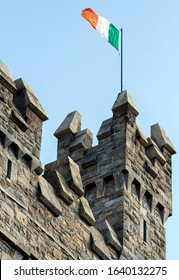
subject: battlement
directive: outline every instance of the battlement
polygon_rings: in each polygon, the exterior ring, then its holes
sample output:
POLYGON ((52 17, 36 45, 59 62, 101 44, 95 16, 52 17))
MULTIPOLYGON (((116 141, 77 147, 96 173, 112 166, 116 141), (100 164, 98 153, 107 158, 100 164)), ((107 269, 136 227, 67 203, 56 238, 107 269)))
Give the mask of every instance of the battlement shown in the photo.
POLYGON ((171 181, 172 171, 171 160, 175 150, 163 128, 158 124, 151 126, 151 135, 147 139, 135 121, 139 113, 131 95, 128 91, 124 91, 119 94, 112 108, 112 117, 103 122, 97 134, 98 145, 92 147, 93 135, 89 129, 81 130, 81 116, 79 112, 75 111, 67 115, 54 134, 58 141, 57 150, 57 160, 45 165, 43 175, 39 156, 43 121, 47 120, 47 116, 32 90, 22 79, 13 80, 6 66, 0 61, 0 106, 1 110, 0 121, 0 193, 1 197, 0 222, 0 259, 161 259, 165 259, 166 246, 165 241, 165 223, 168 217, 172 215, 172 194, 171 181))

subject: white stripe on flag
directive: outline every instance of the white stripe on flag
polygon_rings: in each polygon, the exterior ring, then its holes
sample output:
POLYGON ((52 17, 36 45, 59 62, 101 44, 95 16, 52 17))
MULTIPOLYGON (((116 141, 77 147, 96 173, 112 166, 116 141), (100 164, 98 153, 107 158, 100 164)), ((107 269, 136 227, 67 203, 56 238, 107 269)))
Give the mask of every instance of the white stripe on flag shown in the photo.
POLYGON ((102 37, 104 37, 108 42, 108 35, 110 22, 108 20, 101 16, 99 16, 98 19, 98 23, 96 29, 102 37))

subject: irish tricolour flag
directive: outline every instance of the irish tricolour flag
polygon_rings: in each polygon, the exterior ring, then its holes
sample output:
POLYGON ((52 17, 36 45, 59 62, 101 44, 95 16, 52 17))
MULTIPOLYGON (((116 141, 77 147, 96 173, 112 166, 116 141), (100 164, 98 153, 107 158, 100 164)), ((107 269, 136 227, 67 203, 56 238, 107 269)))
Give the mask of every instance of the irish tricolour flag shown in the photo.
POLYGON ((93 28, 97 30, 101 36, 105 38, 109 43, 119 51, 119 45, 120 35, 120 31, 116 29, 114 25, 109 22, 108 20, 101 16, 97 14, 90 8, 87 8, 82 11, 82 17, 89 21, 93 28))

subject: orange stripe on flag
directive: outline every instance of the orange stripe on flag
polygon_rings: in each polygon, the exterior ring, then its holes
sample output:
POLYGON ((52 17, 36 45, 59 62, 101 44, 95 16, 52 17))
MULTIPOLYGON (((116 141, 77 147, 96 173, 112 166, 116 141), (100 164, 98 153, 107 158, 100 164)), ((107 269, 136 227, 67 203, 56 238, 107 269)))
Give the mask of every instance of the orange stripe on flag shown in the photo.
POLYGON ((98 16, 91 8, 87 8, 83 10, 81 14, 81 16, 87 20, 88 21, 89 21, 93 28, 96 29, 96 28, 98 21, 98 16))

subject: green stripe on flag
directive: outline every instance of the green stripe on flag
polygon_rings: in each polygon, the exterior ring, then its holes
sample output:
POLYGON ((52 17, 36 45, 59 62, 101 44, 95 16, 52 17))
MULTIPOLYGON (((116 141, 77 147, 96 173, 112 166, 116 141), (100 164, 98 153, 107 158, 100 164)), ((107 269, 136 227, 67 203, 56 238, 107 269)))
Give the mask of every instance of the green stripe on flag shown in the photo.
POLYGON ((120 34, 119 30, 117 30, 113 24, 110 24, 109 27, 108 38, 108 42, 119 51, 119 32, 120 34))

